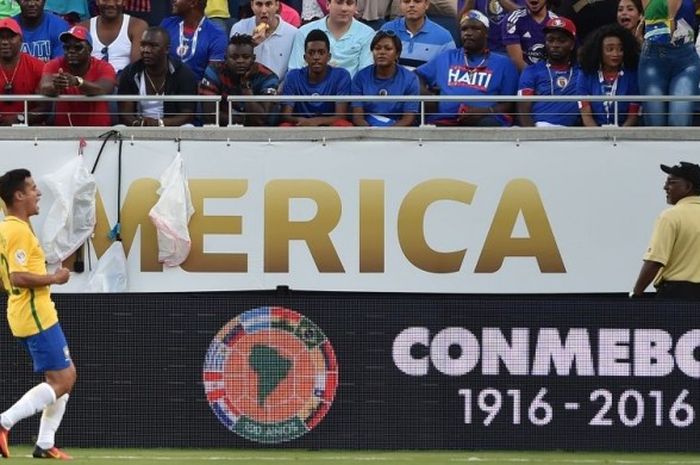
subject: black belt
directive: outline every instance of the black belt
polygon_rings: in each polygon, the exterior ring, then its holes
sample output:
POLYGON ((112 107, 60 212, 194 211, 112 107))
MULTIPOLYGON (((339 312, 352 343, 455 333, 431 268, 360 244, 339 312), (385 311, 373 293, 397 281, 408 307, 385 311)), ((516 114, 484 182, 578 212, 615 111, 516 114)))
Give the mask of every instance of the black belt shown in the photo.
POLYGON ((656 295, 661 298, 684 299, 689 299, 691 300, 700 299, 700 283, 697 283, 685 281, 664 281, 658 286, 656 295))

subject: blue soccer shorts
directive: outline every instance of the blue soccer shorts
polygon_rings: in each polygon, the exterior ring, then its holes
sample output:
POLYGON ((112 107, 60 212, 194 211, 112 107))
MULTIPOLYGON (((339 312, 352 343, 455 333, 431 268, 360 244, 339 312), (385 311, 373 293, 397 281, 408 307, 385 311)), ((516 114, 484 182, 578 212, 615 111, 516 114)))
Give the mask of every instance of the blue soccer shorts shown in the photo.
POLYGON ((66 339, 59 323, 56 324, 45 330, 35 335, 19 339, 29 353, 33 361, 33 370, 37 373, 43 373, 47 371, 56 371, 68 368, 71 364, 71 359, 66 339))

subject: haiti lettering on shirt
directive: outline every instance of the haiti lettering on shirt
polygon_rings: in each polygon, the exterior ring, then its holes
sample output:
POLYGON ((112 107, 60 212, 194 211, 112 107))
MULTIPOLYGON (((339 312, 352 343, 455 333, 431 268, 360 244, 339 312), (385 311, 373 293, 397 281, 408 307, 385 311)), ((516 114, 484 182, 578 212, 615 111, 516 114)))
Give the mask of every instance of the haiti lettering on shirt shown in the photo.
POLYGON ((468 67, 464 65, 452 65, 448 70, 448 76, 447 85, 451 87, 462 87, 471 88, 485 93, 487 90, 493 75, 493 70, 483 65, 476 67, 468 67))
POLYGON ((20 25, 22 29, 22 42, 21 51, 29 54, 45 62, 63 56, 63 51, 62 44, 59 38, 60 34, 69 29, 68 23, 61 18, 51 13, 45 13, 37 26, 31 29, 25 26, 20 15, 13 17, 20 25))

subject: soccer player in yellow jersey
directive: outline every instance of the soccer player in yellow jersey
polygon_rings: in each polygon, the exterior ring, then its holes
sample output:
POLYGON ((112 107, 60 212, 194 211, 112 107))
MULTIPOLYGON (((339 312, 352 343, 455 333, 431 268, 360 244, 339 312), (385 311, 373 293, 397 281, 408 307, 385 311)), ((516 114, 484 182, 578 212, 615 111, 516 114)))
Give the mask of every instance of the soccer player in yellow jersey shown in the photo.
POLYGON ((9 457, 8 437, 10 429, 18 422, 39 412, 43 412, 36 446, 33 456, 39 458, 70 459, 69 455, 54 446, 54 437, 63 417, 70 392, 76 380, 76 371, 69 354, 67 343, 59 323, 56 310, 50 295, 50 285, 67 283, 70 276, 68 269, 62 268, 51 274, 47 273, 44 254, 29 222, 30 217, 37 214, 39 210, 38 204, 41 193, 27 169, 14 169, 0 176, 0 197, 6 205, 6 217, 0 224, 0 280, 8 296, 7 317, 11 331, 28 351, 32 359, 35 372, 44 374, 46 381, 29 390, 13 405, 0 415, 0 452, 3 457, 9 457))

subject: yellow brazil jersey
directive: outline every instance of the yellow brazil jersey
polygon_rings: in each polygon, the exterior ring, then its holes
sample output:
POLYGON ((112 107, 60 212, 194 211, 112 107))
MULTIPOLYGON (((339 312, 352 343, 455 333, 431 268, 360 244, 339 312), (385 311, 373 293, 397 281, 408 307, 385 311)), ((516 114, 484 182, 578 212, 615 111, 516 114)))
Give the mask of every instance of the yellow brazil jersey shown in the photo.
POLYGON ((0 276, 3 287, 8 294, 7 316, 10 328, 15 337, 27 337, 38 333, 57 323, 58 319, 54 304, 50 297, 50 286, 31 288, 13 288, 10 281, 10 273, 17 272, 28 272, 42 275, 46 274, 45 256, 37 238, 34 234, 29 224, 13 216, 7 216, 0 224, 0 276))

